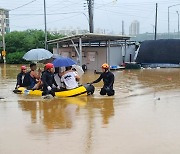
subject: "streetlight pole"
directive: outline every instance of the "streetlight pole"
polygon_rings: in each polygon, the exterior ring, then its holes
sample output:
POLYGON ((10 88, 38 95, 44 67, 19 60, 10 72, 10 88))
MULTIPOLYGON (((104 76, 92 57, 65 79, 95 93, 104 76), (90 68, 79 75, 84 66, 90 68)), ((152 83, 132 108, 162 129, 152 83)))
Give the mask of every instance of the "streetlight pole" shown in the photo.
POLYGON ((45 49, 47 49, 47 28, 46 15, 46 1, 44 0, 44 17, 45 31, 45 49))
POLYGON ((178 39, 179 37, 179 12, 177 10, 176 12, 178 16, 178 39))
POLYGON ((157 18, 158 12, 157 14, 158 3, 156 3, 156 9, 155 22, 155 31, 154 40, 158 39, 157 38, 157 18))
POLYGON ((169 17, 169 13, 170 5, 168 8, 168 38, 169 36, 170 30, 169 19, 170 21, 169 17))
POLYGON ((180 5, 180 4, 176 4, 174 5, 168 6, 168 36, 169 38, 170 30, 170 16, 169 12, 170 8, 175 6, 180 5))
POLYGON ((89 19, 85 13, 83 11, 82 13, 86 18, 88 22, 89 25, 89 19))
POLYGON ((151 24, 151 25, 153 29, 152 33, 153 33, 154 35, 155 25, 151 24))
POLYGON ((87 15, 83 12, 82 13, 86 18, 89 26, 89 19, 87 15))
POLYGON ((5 64, 6 62, 6 50, 5 52, 6 48, 5 41, 5 36, 4 23, 4 14, 5 16, 4 10, 0 10, 0 15, 2 16, 1 21, 1 29, 2 39, 2 43, 3 49, 2 54, 4 62, 5 64))

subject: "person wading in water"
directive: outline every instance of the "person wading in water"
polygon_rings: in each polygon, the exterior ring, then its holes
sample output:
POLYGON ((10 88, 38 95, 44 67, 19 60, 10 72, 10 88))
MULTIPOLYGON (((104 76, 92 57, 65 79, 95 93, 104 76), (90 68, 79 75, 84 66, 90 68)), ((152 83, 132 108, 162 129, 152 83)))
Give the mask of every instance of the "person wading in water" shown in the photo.
POLYGON ((115 78, 113 73, 109 71, 109 65, 106 63, 105 63, 100 67, 102 68, 102 72, 103 72, 99 77, 98 79, 90 83, 91 84, 97 83, 101 81, 103 79, 104 84, 102 88, 101 87, 100 95, 105 95, 107 94, 108 96, 112 96, 116 93, 115 92, 113 88, 114 80, 115 78))

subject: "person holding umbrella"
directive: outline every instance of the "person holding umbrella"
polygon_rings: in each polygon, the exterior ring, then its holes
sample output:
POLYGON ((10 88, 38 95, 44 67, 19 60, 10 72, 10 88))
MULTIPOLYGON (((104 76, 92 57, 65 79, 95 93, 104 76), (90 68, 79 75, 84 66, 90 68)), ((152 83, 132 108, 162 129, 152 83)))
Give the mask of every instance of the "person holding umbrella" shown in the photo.
POLYGON ((101 81, 103 78, 104 86, 101 88, 100 95, 105 95, 107 94, 109 96, 113 96, 115 92, 113 89, 114 79, 114 75, 113 73, 109 71, 109 65, 106 63, 105 63, 100 67, 102 68, 102 72, 103 72, 98 79, 90 83, 91 84, 97 83, 101 81))
POLYGON ((53 89, 53 85, 54 85, 58 88, 56 89, 60 89, 60 88, 57 84, 54 78, 54 65, 51 63, 47 63, 45 66, 45 70, 42 76, 43 90, 42 96, 43 95, 51 94, 54 98, 55 94, 55 93, 53 89))

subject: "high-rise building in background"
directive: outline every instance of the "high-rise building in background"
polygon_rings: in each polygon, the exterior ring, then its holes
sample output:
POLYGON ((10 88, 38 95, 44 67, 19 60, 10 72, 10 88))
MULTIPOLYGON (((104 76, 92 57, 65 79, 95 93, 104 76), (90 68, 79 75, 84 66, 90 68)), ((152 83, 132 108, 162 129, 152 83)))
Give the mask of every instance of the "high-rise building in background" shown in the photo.
POLYGON ((5 34, 9 32, 10 32, 9 17, 9 10, 2 8, 0 8, 0 34, 1 36, 3 32, 5 34), (4 32, 3 30, 4 28, 4 32))
POLYGON ((137 20, 134 20, 131 24, 129 28, 129 35, 135 36, 139 34, 140 24, 137 20))

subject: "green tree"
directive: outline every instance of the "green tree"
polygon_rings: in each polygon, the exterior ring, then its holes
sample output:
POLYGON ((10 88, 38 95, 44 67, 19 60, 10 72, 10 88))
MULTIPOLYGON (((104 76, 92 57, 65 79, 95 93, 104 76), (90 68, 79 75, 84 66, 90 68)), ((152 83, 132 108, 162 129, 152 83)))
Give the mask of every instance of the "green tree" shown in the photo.
POLYGON ((7 63, 10 64, 19 64, 26 63, 28 62, 23 59, 22 58, 25 53, 26 52, 12 52, 14 53, 9 53, 6 58, 7 59, 7 63))
MULTIPOLYGON (((23 54, 32 49, 37 48, 44 48, 44 41, 45 35, 44 31, 40 30, 33 29, 35 30, 29 29, 29 30, 21 31, 14 31, 9 33, 5 35, 6 48, 7 54, 9 54, 11 55, 7 56, 7 62, 16 63, 18 63, 18 60, 21 61, 21 58, 22 58, 20 53, 24 53, 23 54), (17 59, 13 61, 11 58, 11 56, 16 56, 14 55, 18 56, 15 58, 18 58, 19 56, 20 59, 17 60, 17 59), (11 54, 10 53, 15 53, 18 52, 17 54, 11 54), (8 58, 12 60, 8 61, 8 58)), ((51 34, 51 33, 48 32, 47 36, 48 38, 48 40, 55 39, 63 37, 63 35, 56 33, 51 34)), ((49 46, 49 50, 52 51, 53 46, 49 46)), ((2 37, 0 37, 0 42, 2 39, 2 37)), ((2 52, 2 47, 1 50, 2 52)))

